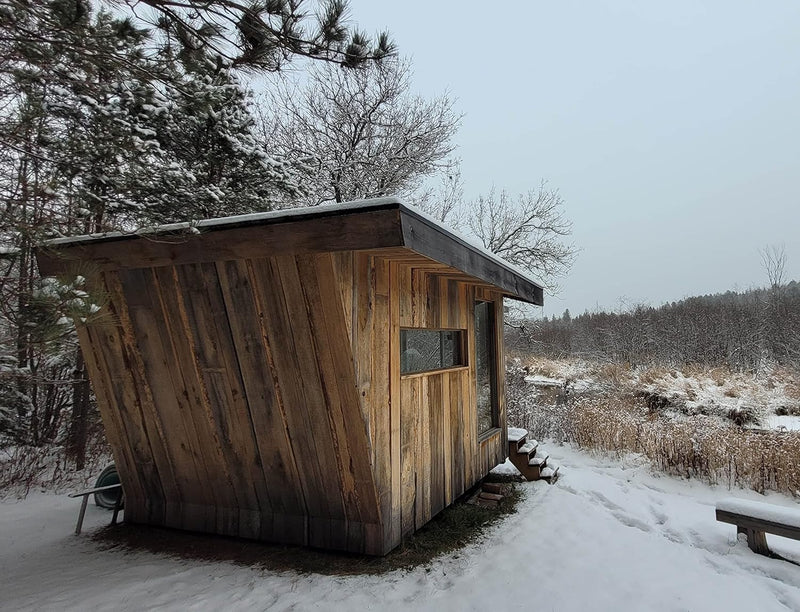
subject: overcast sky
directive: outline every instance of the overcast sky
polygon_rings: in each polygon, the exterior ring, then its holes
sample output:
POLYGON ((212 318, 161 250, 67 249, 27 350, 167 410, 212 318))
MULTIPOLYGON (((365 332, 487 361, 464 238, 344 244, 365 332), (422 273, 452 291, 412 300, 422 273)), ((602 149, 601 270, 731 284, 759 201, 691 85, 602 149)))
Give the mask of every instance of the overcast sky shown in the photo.
POLYGON ((428 96, 448 90, 465 116, 457 139, 468 198, 495 186, 520 193, 536 186, 542 178, 561 192, 574 227, 573 241, 582 250, 558 297, 548 297, 545 314, 619 308, 621 302, 658 304, 688 296, 763 285, 766 281, 758 250, 770 244, 786 245, 788 278, 800 278, 800 1, 788 0, 766 2, 722 1, 521 1, 496 4, 448 1, 377 2, 373 0, 351 0, 352 19, 369 32, 389 28, 402 54, 412 57, 416 90, 428 96))

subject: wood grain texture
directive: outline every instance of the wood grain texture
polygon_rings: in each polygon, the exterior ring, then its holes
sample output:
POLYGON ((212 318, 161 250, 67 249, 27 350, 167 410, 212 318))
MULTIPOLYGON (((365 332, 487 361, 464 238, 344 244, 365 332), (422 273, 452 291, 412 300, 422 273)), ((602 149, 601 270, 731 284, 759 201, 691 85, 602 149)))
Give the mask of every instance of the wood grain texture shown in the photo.
MULTIPOLYGON (((396 290, 400 292, 398 313, 402 328, 463 329, 468 368, 401 376, 401 505, 402 533, 409 533, 412 522, 416 530, 480 480, 496 465, 506 460, 500 431, 479 440, 477 433, 474 326, 474 304, 476 299, 489 300, 495 304, 496 312, 502 313, 502 295, 496 291, 489 291, 483 286, 454 279, 438 270, 416 268, 416 263, 400 265, 397 272, 396 290)), ((502 320, 494 328, 498 356, 502 356, 502 320)), ((504 424, 505 414, 504 405, 499 405, 500 422, 504 424)), ((498 375, 502 376, 502 362, 497 362, 498 375)), ((505 395, 498 391, 498 402, 502 404, 505 395)))
MULTIPOLYGON (((502 313, 502 292, 421 258, 382 251, 329 253, 302 250, 289 254, 204 261, 102 272, 98 278, 108 295, 112 324, 86 326, 79 335, 129 501, 127 520, 258 539, 377 554, 387 553, 486 475, 493 466, 505 459, 504 427, 478 439, 475 408, 474 299, 493 300, 497 314, 502 313), (462 329, 467 368, 403 377, 400 372, 400 328, 462 329)), ((495 326, 498 358, 502 358, 502 321, 495 326)), ((500 425, 505 422, 505 396, 498 388, 500 425)), ((502 361, 497 361, 498 380, 502 381, 502 361)))
POLYGON ((302 219, 288 217, 257 225, 208 227, 196 233, 167 234, 156 237, 130 235, 111 240, 92 240, 51 249, 43 248, 36 253, 42 275, 54 275, 66 272, 77 262, 89 261, 100 270, 181 265, 294 254, 344 251, 402 246, 402 233, 398 208, 386 209, 302 219))
POLYGON ((209 480, 203 456, 204 446, 197 436, 192 422, 184 416, 186 406, 181 404, 182 396, 173 392, 183 384, 174 371, 175 353, 162 313, 160 298, 154 276, 150 270, 127 271, 121 275, 122 286, 125 292, 132 325, 143 364, 144 374, 152 393, 154 402, 165 433, 170 439, 166 447, 175 474, 182 511, 181 525, 189 525, 191 529, 201 531, 214 528, 215 516, 208 516, 206 508, 215 506, 217 501, 214 497, 213 490, 202 484, 209 480))
MULTIPOLYGON (((352 351, 354 321, 353 292, 342 291, 340 278, 348 263, 324 254, 195 264, 105 273, 113 324, 88 326, 80 331, 93 383, 125 485, 128 507, 127 520, 237 536, 380 554, 386 552, 368 430, 363 416, 352 351)), ((368 335, 386 353, 389 337, 368 335)), ((388 284, 383 308, 388 313, 388 284)), ((383 375, 388 392, 388 364, 383 375)))

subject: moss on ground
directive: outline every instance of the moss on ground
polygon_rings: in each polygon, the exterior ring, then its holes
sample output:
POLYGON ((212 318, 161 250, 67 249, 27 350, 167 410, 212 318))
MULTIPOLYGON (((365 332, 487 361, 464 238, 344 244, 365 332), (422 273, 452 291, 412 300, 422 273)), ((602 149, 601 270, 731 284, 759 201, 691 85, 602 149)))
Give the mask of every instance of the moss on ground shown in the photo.
POLYGON ((177 558, 218 562, 228 562, 270 571, 291 571, 329 575, 377 574, 431 564, 444 555, 458 557, 461 550, 485 537, 489 528, 515 511, 523 495, 516 478, 491 475, 486 481, 507 483, 507 494, 497 509, 486 508, 466 503, 475 491, 469 493, 441 512, 419 531, 405 539, 401 545, 384 557, 374 557, 293 546, 274 545, 232 538, 167 529, 133 525, 108 526, 96 532, 92 537, 105 549, 116 549, 151 552, 177 558))

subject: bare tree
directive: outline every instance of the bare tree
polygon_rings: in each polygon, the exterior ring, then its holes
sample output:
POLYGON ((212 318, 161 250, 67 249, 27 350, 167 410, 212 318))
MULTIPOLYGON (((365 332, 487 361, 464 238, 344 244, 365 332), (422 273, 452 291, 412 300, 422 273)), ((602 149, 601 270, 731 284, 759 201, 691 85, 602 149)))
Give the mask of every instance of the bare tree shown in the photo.
POLYGON ((572 224, 564 215, 562 198, 557 190, 550 190, 543 181, 538 188, 514 197, 504 190, 498 194, 494 189, 465 205, 466 225, 481 241, 486 248, 512 263, 529 270, 538 275, 551 291, 556 289, 555 278, 564 275, 570 268, 577 252, 575 246, 565 241, 572 231, 572 224))
POLYGON ((447 223, 455 228, 461 227, 463 223, 463 213, 464 185, 459 160, 452 160, 439 173, 440 178, 438 184, 417 192, 408 195, 407 198, 409 202, 439 221, 447 223))
POLYGON ((784 284, 785 278, 786 255, 785 250, 785 246, 769 245, 760 251, 762 263, 768 279, 770 288, 774 288, 779 287, 784 284))
POLYGON ((760 251, 763 266, 769 282, 763 306, 761 322, 765 353, 768 358, 782 363, 795 362, 800 354, 800 335, 797 325, 800 320, 796 308, 792 308, 785 277, 786 257, 785 246, 770 245, 760 251))
POLYGON ((283 157, 305 163, 309 169, 307 205, 313 205, 394 194, 403 196, 413 193, 425 179, 448 165, 448 158, 455 146, 451 141, 461 118, 454 110, 452 101, 446 94, 431 100, 409 94, 411 73, 408 62, 392 58, 379 63, 370 63, 355 70, 340 70, 328 64, 313 65, 303 86, 283 80, 270 93, 267 106, 271 114, 266 118, 265 136, 283 157))

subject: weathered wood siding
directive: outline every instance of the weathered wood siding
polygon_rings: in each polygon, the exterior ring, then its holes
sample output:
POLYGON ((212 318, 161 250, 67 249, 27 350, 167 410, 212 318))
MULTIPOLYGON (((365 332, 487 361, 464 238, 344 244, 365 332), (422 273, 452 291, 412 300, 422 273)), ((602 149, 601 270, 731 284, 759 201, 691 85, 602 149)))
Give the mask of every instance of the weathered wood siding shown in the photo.
POLYGON ((371 253, 344 253, 335 258, 341 286, 349 286, 343 279, 352 278, 352 293, 343 299, 352 317, 351 334, 357 385, 369 431, 372 461, 384 525, 384 540, 387 551, 400 543, 403 536, 418 529, 482 478, 506 457, 505 402, 503 390, 502 315, 502 297, 498 292, 476 285, 474 279, 454 274, 452 269, 406 252, 375 251, 371 253), (474 303, 476 299, 493 301, 498 315, 496 328, 499 428, 479 438, 477 430, 474 330, 474 303), (465 330, 467 366, 439 372, 401 376, 399 336, 402 327, 465 330))
POLYGON ((265 540, 381 554, 385 548, 376 488, 370 458, 370 444, 357 390, 345 301, 330 253, 102 272, 100 279, 109 297, 110 316, 80 330, 82 344, 126 494, 126 520, 265 540))
POLYGON ((505 459, 505 406, 502 381, 502 298, 500 293, 444 265, 400 248, 374 251, 344 251, 100 270, 94 280, 109 297, 108 314, 78 331, 126 495, 126 521, 374 554, 386 554, 505 459), (474 335, 474 300, 493 300, 497 315, 499 428, 479 438, 476 429, 474 335), (400 376, 400 329, 405 326, 465 330, 467 367, 409 376, 400 376))

